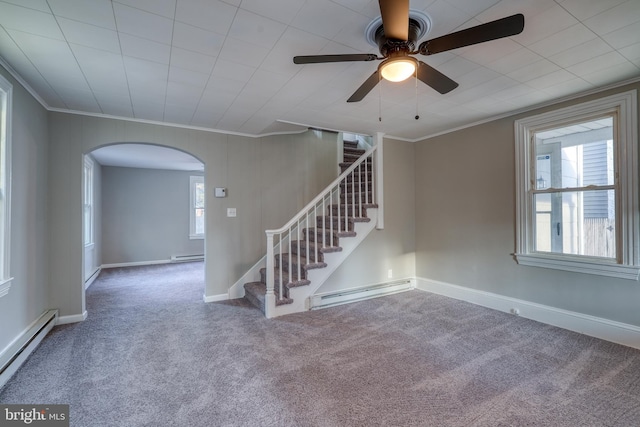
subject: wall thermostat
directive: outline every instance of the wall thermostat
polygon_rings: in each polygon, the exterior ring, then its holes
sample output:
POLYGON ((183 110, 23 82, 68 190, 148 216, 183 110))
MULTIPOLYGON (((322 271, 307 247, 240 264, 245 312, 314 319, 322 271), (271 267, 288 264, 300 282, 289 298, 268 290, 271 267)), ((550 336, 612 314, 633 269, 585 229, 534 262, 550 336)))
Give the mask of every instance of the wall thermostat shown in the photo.
POLYGON ((216 188, 215 189, 215 197, 219 198, 223 198, 226 197, 227 193, 227 189, 225 188, 218 187, 216 188))

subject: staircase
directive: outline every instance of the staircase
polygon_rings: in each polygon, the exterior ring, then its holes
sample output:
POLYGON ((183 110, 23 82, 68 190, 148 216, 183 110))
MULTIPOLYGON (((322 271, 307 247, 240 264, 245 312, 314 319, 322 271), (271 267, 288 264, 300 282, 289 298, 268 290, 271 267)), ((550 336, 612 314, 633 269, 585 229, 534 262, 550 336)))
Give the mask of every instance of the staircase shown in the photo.
POLYGON ((307 300, 375 226, 376 210, 374 162, 376 146, 367 151, 359 149, 356 141, 343 141, 343 161, 340 165, 341 175, 281 229, 267 231, 267 247, 266 266, 260 269, 260 280, 244 283, 244 297, 269 317, 308 310, 307 300))

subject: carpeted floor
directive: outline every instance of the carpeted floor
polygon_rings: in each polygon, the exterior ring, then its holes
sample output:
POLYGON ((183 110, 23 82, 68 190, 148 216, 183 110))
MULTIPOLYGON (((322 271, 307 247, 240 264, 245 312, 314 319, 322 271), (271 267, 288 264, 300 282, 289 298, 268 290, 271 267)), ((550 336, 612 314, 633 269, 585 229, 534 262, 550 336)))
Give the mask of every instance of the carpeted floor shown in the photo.
POLYGON ((202 263, 105 270, 87 292, 88 319, 82 323, 56 327, 0 393, 1 403, 70 403, 71 426, 573 426, 640 426, 640 351, 628 348, 436 295, 417 291, 269 320, 243 300, 204 304, 202 263))

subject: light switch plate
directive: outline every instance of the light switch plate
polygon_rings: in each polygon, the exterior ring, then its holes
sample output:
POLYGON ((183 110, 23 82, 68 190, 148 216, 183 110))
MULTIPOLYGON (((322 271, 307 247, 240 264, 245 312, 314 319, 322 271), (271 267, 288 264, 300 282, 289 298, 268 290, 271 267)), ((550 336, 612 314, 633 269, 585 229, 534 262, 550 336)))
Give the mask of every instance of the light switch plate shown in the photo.
POLYGON ((236 217, 236 208, 227 208, 227 217, 236 217))

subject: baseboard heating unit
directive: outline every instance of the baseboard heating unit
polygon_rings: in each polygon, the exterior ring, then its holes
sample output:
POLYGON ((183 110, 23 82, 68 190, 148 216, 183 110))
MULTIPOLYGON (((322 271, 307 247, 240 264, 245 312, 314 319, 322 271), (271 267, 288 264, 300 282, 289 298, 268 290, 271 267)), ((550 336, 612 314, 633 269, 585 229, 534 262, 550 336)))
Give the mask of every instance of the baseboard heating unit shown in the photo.
POLYGON ((309 298, 310 309, 314 310, 342 304, 350 303, 376 297, 385 296, 414 289, 415 285, 411 279, 403 280, 356 288, 347 289, 338 291, 319 294, 314 295, 309 298))
POLYGON ((5 348, 0 355, 0 389, 5 384, 24 362, 27 358, 36 348, 48 333, 56 324, 58 316, 58 310, 48 310, 41 315, 29 328, 5 348))
POLYGON ((171 257, 171 261, 172 263, 181 262, 186 262, 193 261, 204 260, 204 254, 197 254, 193 255, 172 255, 171 257))

